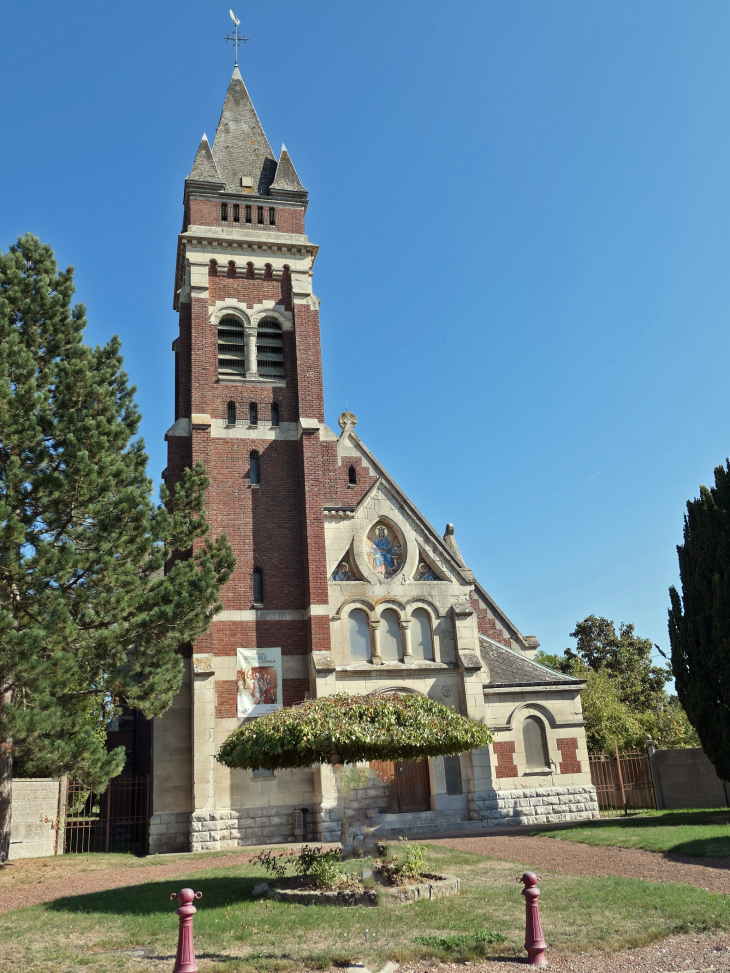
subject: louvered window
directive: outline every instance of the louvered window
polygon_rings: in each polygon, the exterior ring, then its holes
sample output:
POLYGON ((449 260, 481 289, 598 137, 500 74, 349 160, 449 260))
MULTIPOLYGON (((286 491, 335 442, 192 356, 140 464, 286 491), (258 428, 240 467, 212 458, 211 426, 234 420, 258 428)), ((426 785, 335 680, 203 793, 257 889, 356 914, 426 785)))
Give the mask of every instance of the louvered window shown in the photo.
POLYGON ((237 318, 228 315, 220 320, 218 326, 218 369, 220 377, 245 377, 246 368, 245 363, 245 337, 244 324, 237 318))
POLYGON ((276 379, 284 379, 283 337, 280 325, 276 321, 265 319, 258 324, 257 343, 257 351, 258 373, 261 378, 276 379))

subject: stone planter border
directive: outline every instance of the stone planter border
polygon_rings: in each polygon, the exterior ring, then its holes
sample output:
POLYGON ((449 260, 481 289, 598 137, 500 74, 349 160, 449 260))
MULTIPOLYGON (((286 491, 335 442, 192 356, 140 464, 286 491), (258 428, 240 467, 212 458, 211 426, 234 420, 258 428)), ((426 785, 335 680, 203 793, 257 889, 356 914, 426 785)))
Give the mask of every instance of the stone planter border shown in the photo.
POLYGON ((279 901, 308 905, 331 905, 344 907, 390 905, 399 905, 423 899, 435 899, 457 894, 460 889, 460 879, 456 876, 448 874, 423 874, 424 881, 404 886, 385 886, 365 887, 358 889, 326 890, 298 890, 278 889, 275 885, 257 886, 256 893, 279 901))

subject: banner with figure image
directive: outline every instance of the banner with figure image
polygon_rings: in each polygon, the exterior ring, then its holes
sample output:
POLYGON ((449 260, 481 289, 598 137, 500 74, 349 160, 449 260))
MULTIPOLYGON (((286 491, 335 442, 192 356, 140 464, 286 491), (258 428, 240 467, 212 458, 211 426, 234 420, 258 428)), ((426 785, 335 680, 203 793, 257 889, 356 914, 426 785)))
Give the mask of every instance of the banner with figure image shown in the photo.
POLYGON ((281 648, 251 649, 237 648, 237 714, 239 718, 262 716, 282 708, 282 685, 281 648))

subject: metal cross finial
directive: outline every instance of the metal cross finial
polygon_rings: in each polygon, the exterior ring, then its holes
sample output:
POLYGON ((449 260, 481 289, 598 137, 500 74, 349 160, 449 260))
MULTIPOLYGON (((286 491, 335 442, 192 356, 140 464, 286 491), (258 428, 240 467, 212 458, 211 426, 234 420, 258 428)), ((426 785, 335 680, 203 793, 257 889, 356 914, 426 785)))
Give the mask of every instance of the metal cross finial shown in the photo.
POLYGON ((232 36, 228 35, 223 39, 234 42, 235 48, 235 66, 238 67, 238 47, 240 43, 244 43, 248 41, 248 38, 238 33, 238 28, 240 24, 240 20, 235 15, 232 10, 229 10, 230 16, 234 23, 234 35, 232 36))

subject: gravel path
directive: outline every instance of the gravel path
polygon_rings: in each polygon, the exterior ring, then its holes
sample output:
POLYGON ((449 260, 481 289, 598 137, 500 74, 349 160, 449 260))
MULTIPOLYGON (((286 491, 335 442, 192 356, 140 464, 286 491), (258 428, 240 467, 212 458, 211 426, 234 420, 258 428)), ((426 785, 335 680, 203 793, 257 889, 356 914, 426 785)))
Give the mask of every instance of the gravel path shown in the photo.
MULTIPOLYGON (((675 936, 645 947, 611 954, 551 955, 549 949, 546 954, 549 964, 548 968, 563 973, 642 973, 704 973, 730 970, 730 933, 714 935, 675 936)), ((518 959, 494 960, 462 964, 441 964, 437 963, 405 964, 398 968, 398 973, 443 973, 455 969, 472 973, 514 973, 517 969, 526 967, 525 961, 518 959)))
POLYGON ((677 882, 693 885, 714 892, 730 894, 730 859, 701 859, 667 853, 663 854, 636 849, 589 845, 552 838, 523 836, 487 836, 480 837, 437 839, 429 843, 487 855, 492 858, 520 863, 539 873, 544 870, 594 877, 612 875, 638 878, 653 882, 677 882))

